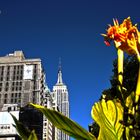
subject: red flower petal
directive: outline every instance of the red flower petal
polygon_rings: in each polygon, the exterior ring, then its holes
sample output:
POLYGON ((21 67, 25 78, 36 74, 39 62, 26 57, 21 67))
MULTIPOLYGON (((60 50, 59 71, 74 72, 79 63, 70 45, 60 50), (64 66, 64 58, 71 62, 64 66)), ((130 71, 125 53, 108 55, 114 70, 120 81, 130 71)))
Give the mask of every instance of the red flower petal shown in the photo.
POLYGON ((110 46, 110 42, 106 41, 103 42, 107 45, 105 46, 110 46))

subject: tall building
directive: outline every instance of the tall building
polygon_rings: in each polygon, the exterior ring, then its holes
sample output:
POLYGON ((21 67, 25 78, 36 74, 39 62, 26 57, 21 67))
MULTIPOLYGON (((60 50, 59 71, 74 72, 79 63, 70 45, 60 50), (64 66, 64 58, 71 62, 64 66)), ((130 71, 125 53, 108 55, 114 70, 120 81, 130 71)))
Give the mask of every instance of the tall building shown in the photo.
MULTIPOLYGON (((16 105, 19 107, 23 107, 27 105, 30 102, 38 104, 42 104, 43 102, 43 97, 45 81, 45 76, 42 65, 41 60, 42 59, 37 58, 33 59, 29 59, 25 58, 23 52, 21 51, 15 51, 14 53, 6 55, 7 56, 0 57, 0 114, 2 115, 7 113, 8 115, 8 112, 3 112, 3 108, 8 105, 9 107, 11 104, 11 110, 12 108, 16 109, 14 105, 16 105)), ((0 132, 4 133, 4 135, 11 133, 11 135, 15 135, 16 133, 12 131, 14 130, 11 125, 10 127, 10 122, 3 124, 3 119, 1 116, 0 121, 0 132)), ((42 139, 42 133, 40 130, 40 136, 40 140, 42 139)), ((15 138, 10 139, 6 138, 8 140, 15 140, 15 138)), ((0 137, 3 137, 3 135, 0 134, 0 137)), ((18 111, 19 113, 18 109, 13 111, 18 111)), ((20 117, 23 119, 24 121, 24 117, 20 117)), ((42 125, 43 123, 43 118, 42 120, 42 125)), ((26 112, 25 115, 27 114, 26 112)), ((36 122, 31 122, 34 123, 36 122)))
MULTIPOLYGON (((58 75, 57 83, 56 83, 54 87, 53 85, 53 96, 54 100, 58 106, 58 108, 61 113, 69 118, 69 98, 67 86, 63 83, 62 76, 61 66, 59 66, 58 75)), ((70 139, 68 135, 67 135, 61 131, 59 131, 59 136, 58 140, 68 140, 70 139)))
POLYGON ((0 111, 4 103, 5 104, 17 104, 22 107, 26 105, 30 102, 36 103, 37 104, 41 104, 42 101, 41 98, 43 94, 44 90, 44 74, 42 66, 41 61, 40 59, 26 59, 22 51, 16 51, 12 54, 9 54, 3 57, 0 57, 0 111))
MULTIPOLYGON (((53 132, 54 128, 54 127, 52 123, 44 116, 43 119, 43 140, 55 140, 54 137, 54 130, 53 132)), ((44 98, 43 102, 43 106, 44 106, 50 109, 53 109, 53 100, 50 93, 51 93, 47 85, 46 85, 44 94, 43 95, 43 100, 44 98)))
MULTIPOLYGON (((23 108, 30 102, 37 104, 40 104, 48 108, 57 110, 64 114, 65 116, 69 117, 69 102, 67 86, 63 83, 62 76, 61 65, 59 68, 58 75, 58 79, 56 84, 53 88, 53 91, 51 95, 51 92, 46 85, 46 88, 45 85, 45 74, 42 66, 41 59, 37 58, 33 59, 29 59, 25 58, 23 52, 21 51, 15 51, 14 53, 6 55, 7 56, 0 57, 0 115, 7 114, 3 110, 7 105, 9 110, 20 111, 16 108, 20 108, 19 107, 23 108)), ((26 121, 26 125, 30 128, 32 129, 34 125, 37 125, 36 129, 37 129, 39 140, 69 140, 69 136, 63 133, 55 127, 53 125, 47 118, 43 117, 42 122, 42 124, 40 120, 40 125, 35 123, 34 124, 34 119, 29 120, 31 119, 26 120, 26 115, 29 114, 31 118, 37 115, 31 115, 37 112, 32 109, 27 107, 22 111, 21 109, 18 117, 20 121, 25 122, 25 119, 26 121), (26 113, 29 112, 31 113, 26 113), (43 127, 42 129, 40 128, 43 127)), ((0 138, 1 138, 5 137, 6 133, 11 133, 10 137, 13 137, 10 139, 8 138, 4 140, 18 140, 17 134, 15 129, 11 126, 11 122, 3 123, 3 118, 5 117, 0 117, 0 133, 1 131, 0 138)))

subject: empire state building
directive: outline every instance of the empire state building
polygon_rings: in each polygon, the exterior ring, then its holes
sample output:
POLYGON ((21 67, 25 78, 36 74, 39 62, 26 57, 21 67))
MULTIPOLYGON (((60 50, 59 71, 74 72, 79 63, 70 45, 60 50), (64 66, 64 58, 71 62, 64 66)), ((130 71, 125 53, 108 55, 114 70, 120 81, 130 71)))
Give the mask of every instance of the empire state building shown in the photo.
MULTIPOLYGON (((54 100, 56 103, 57 104, 58 108, 61 113, 69 118, 69 98, 67 86, 63 83, 62 76, 61 66, 59 66, 58 75, 57 83, 56 83, 54 87, 53 85, 53 94, 54 100)), ((58 136, 59 134, 58 139, 59 140, 68 140, 70 139, 69 136, 62 132, 63 131, 57 130, 59 131, 58 136)))

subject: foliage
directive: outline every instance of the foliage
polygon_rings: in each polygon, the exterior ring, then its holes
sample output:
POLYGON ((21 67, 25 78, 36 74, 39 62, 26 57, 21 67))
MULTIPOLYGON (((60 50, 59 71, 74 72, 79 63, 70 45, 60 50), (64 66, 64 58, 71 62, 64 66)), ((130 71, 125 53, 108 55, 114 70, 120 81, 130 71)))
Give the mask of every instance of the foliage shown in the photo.
MULTIPOLYGON (((136 89, 137 80, 138 76, 139 64, 137 58, 134 56, 128 56, 124 61, 124 68, 123 77, 124 77, 123 81, 123 85, 127 90, 128 94, 129 94, 136 89)), ((112 88, 116 88, 118 84, 117 76, 118 76, 117 70, 118 64, 117 66, 117 61, 116 59, 113 63, 113 76, 112 76, 110 81, 111 85, 112 88)))
POLYGON ((22 123, 17 120, 15 116, 11 114, 12 117, 15 123, 15 125, 14 125, 18 133, 21 138, 21 139, 26 140, 37 140, 37 137, 34 130, 31 131, 26 128, 22 123))
MULTIPOLYGON (((123 77, 124 77, 123 81, 123 85, 127 90, 125 92, 126 97, 130 95, 136 88, 138 75, 139 65, 137 58, 134 56, 130 56, 130 55, 125 59, 124 60, 124 68, 123 77)), ((117 87, 119 83, 119 82, 117 78, 118 77, 118 73, 117 69, 118 67, 117 63, 117 59, 113 61, 113 68, 112 73, 113 71, 113 76, 111 76, 110 83, 111 83, 111 87, 107 89, 105 89, 102 93, 102 97, 101 95, 100 101, 105 95, 105 99, 106 101, 109 100, 118 99, 118 97, 121 101, 120 93, 119 95, 117 87)))
POLYGON ((92 140, 96 139, 92 134, 87 131, 79 125, 73 121, 66 117, 62 114, 61 113, 54 110, 51 110, 39 105, 31 104, 30 105, 34 106, 34 107, 42 112, 55 126, 63 131, 67 134, 77 139, 78 140, 92 140))
MULTIPOLYGON (((131 55, 127 56, 128 57, 124 59, 124 71, 123 75, 124 77, 123 84, 125 88, 126 86, 127 91, 125 91, 126 97, 130 95, 136 88, 138 73, 139 68, 138 63, 138 61, 136 57, 134 56, 129 56, 131 55)), ((111 88, 105 89, 102 93, 100 100, 102 100, 104 98, 106 101, 115 99, 119 99, 121 100, 120 94, 118 94, 117 85, 118 87, 118 78, 117 80, 118 75, 117 70, 118 66, 117 63, 117 59, 113 61, 113 68, 112 73, 113 71, 113 77, 112 75, 110 80, 111 86, 111 88)), ((91 126, 92 128, 92 132, 90 133, 93 133, 97 138, 98 134, 98 131, 96 131, 100 128, 99 127, 95 121, 91 126)))
POLYGON ((100 129, 99 125, 94 121, 93 123, 89 125, 89 132, 91 132, 97 139, 99 134, 99 129, 100 129))
MULTIPOLYGON (((114 70, 115 74, 111 81, 112 89, 109 89, 103 92, 108 94, 104 94, 100 100, 93 105, 91 113, 92 117, 95 121, 100 127, 99 133, 98 140, 135 140, 140 139, 140 81, 140 34, 136 25, 133 25, 129 17, 122 22, 122 24, 119 24, 118 20, 113 20, 114 24, 112 27, 110 24, 106 34, 102 34, 105 39, 105 44, 109 46, 112 41, 114 44, 118 55, 117 64, 114 70), (124 52, 125 52, 131 55, 135 55, 137 59, 130 65, 137 64, 136 69, 130 68, 128 64, 132 62, 128 60, 124 64, 124 52), (134 77, 136 71, 138 74, 134 77), (130 72, 133 75, 130 78, 130 72), (123 66, 126 65, 126 67, 123 66)), ((63 131, 69 135, 79 140, 96 140, 96 137, 84 129, 76 123, 55 110, 51 110, 39 105, 31 104, 30 105, 41 111, 55 126, 63 131)), ((21 126, 17 120, 13 117, 15 121, 17 130, 23 138, 26 131, 21 133, 21 126)), ((36 136, 33 131, 28 139, 34 137, 36 136)))
POLYGON ((98 139, 103 140, 105 140, 109 138, 111 140, 120 140, 123 132, 123 126, 119 121, 123 119, 123 108, 120 102, 116 101, 117 100, 112 101, 112 100, 107 101, 107 103, 104 99, 100 102, 96 103, 95 104, 92 109, 92 116, 97 123, 98 121, 99 127, 100 125, 100 130, 98 139))

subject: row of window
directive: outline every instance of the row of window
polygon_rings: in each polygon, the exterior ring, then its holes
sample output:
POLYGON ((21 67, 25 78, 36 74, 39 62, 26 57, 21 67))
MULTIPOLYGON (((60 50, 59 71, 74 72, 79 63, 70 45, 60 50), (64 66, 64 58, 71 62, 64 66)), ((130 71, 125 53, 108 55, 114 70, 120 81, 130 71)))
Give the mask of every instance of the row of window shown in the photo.
MULTIPOLYGON (((23 65, 16 65, 18 66, 14 66, 13 69, 9 69, 13 67, 11 66, 6 66, 5 65, 5 69, 7 67, 7 69, 8 70, 4 71, 4 66, 0 66, 0 81, 3 81, 5 79, 7 81, 11 80, 9 79, 16 80, 22 80, 23 78, 23 65), (4 79, 4 74, 6 76, 4 79), (5 74, 3 73, 6 72, 5 74)), ((34 79, 38 78, 37 77, 37 66, 35 63, 34 68, 34 79)))
MULTIPOLYGON (((17 82, 12 82, 11 87, 10 84, 11 83, 7 82, 5 84, 4 90, 7 91, 9 90, 16 91, 22 90, 22 82, 20 81, 15 81, 17 82), (11 88, 11 89, 10 90, 10 88, 11 88)), ((3 87, 3 83, 0 83, 0 91, 2 91, 3 87)))
POLYGON ((21 103, 21 99, 17 98, 11 98, 9 103, 7 97, 6 99, 5 97, 4 100, 0 99, 0 103, 4 104, 3 103, 5 104, 10 103, 15 104, 20 104, 21 103))
MULTIPOLYGON (((20 98, 21 97, 21 93, 11 93, 11 98, 15 97, 19 97, 20 98)), ((8 96, 8 94, 4 94, 4 98, 7 98, 8 96)), ((0 94, 0 100, 2 98, 2 94, 0 94)))
POLYGON ((10 126, 1 126, 0 129, 10 129, 10 126))
MULTIPOLYGON (((21 93, 13 93, 11 94, 10 103, 19 103, 17 104, 21 103, 21 93)), ((10 102, 8 102, 9 98, 8 100, 8 94, 4 94, 3 96, 3 100, 2 97, 2 96, 0 93, 0 103, 4 103, 5 104, 10 102)))

